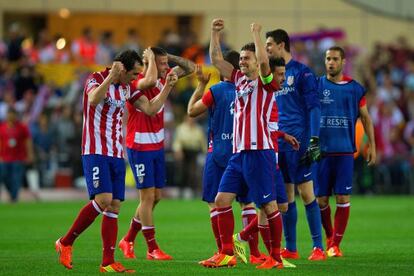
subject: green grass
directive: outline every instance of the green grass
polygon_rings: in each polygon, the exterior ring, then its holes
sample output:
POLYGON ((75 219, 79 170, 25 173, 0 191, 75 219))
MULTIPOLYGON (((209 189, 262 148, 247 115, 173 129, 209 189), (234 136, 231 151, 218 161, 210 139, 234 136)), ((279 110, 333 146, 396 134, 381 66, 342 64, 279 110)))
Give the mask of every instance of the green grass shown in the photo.
MULTIPOLYGON (((403 275, 414 275, 414 197, 353 197, 350 221, 342 246, 345 257, 319 262, 311 262, 306 260, 311 248, 311 242, 303 207, 298 208, 299 215, 298 234, 298 248, 302 258, 294 262, 298 268, 270 272, 277 273, 299 275, 311 274, 316 275, 403 275)), ((80 209, 86 202, 65 202, 61 203, 38 203, 0 204, 0 275, 27 275, 31 274, 54 275, 66 273, 75 274, 96 274, 101 260, 100 218, 79 237, 74 246, 74 270, 68 271, 58 264, 54 246, 55 240, 65 233, 80 209)), ((145 260, 145 241, 140 233, 137 239, 136 247, 137 260, 123 260, 120 252, 116 250, 116 259, 121 261, 128 267, 135 268, 139 274, 156 275, 211 275, 216 274, 229 275, 268 274, 270 271, 259 271, 250 265, 238 264, 235 268, 207 269, 198 265, 197 261, 211 256, 215 249, 215 244, 212 234, 206 205, 200 201, 186 201, 164 200, 157 206, 155 220, 158 242, 163 249, 174 257, 174 261, 158 262, 145 260)), ((136 202, 128 201, 123 204, 119 222, 119 236, 123 235, 128 229, 130 219, 135 209, 136 202)), ((236 229, 240 229, 240 210, 236 205, 234 211, 237 223, 236 229)))

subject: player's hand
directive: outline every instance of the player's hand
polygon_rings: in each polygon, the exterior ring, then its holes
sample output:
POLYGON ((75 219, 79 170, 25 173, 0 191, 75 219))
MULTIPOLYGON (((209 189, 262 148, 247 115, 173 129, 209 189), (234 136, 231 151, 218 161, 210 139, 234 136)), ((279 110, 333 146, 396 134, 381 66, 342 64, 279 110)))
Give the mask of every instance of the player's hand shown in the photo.
POLYGON ((151 47, 146 48, 143 52, 143 60, 144 64, 146 64, 151 60, 155 59, 155 56, 152 50, 151 51, 151 47))
POLYGON ((209 74, 203 74, 202 70, 202 66, 198 64, 197 63, 195 71, 196 77, 199 83, 205 85, 209 82, 211 76, 210 72, 209 74))
POLYGON ((253 33, 255 32, 260 33, 262 26, 260 24, 256 23, 251 23, 250 28, 251 28, 251 32, 253 33))
POLYGON ((308 148, 305 153, 300 160, 300 163, 305 165, 310 166, 313 162, 317 162, 320 161, 321 157, 321 152, 319 142, 319 137, 311 137, 308 148))
POLYGON ((290 135, 286 133, 285 133, 283 138, 287 143, 291 145, 293 149, 297 151, 298 149, 299 151, 300 145, 298 141, 295 137, 290 135))
POLYGON ((114 61, 109 72, 109 78, 110 76, 111 80, 115 80, 119 79, 120 75, 122 71, 125 71, 124 65, 119 61, 114 61))
POLYGON ((368 149, 367 156, 367 160, 368 166, 370 166, 375 165, 377 157, 376 155, 376 151, 375 147, 374 147, 371 145, 370 144, 368 149))
POLYGON ((171 88, 175 85, 178 80, 178 76, 176 72, 173 70, 172 70, 167 74, 166 79, 166 85, 170 87, 171 88))
POLYGON ((211 26, 212 30, 213 31, 215 32, 219 32, 224 29, 224 20, 220 18, 216 19, 213 19, 211 26))

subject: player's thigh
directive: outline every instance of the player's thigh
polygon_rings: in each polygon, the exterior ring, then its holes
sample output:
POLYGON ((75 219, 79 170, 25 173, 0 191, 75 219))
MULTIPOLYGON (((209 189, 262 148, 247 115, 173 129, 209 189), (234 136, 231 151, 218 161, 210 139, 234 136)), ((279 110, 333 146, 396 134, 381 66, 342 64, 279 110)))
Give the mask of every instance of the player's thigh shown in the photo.
POLYGON ((243 184, 242 165, 241 167, 242 161, 241 153, 235 153, 230 159, 221 179, 219 185, 218 192, 227 193, 231 193, 238 194, 243 184))
POLYGON ((203 191, 202 200, 208 203, 214 203, 218 190, 221 179, 224 173, 225 168, 218 166, 213 157, 212 153, 207 153, 206 158, 203 174, 203 191))
POLYGON ((155 187, 155 177, 154 156, 151 152, 145 151, 138 151, 130 149, 127 149, 127 152, 130 166, 132 170, 136 184, 136 189, 143 189, 153 187, 155 187))
POLYGON ((334 161, 336 160, 332 160, 332 157, 324 157, 323 159, 316 164, 315 165, 315 170, 314 187, 315 195, 318 197, 323 197, 330 196, 332 193, 333 183, 331 175, 332 175, 332 166, 334 161))
POLYGON ((288 164, 288 158, 287 156, 288 152, 280 152, 278 155, 278 164, 283 177, 284 183, 293 183, 291 178, 290 176, 288 164))
POLYGON ((82 155, 82 163, 84 174, 86 180, 89 196, 92 200, 97 194, 106 193, 112 193, 112 182, 110 170, 110 160, 108 157, 100 155, 82 155))
POLYGON ((276 162, 275 155, 273 150, 257 150, 253 151, 248 151, 244 152, 243 159, 243 178, 247 185, 251 196, 253 200, 256 204, 256 206, 261 207, 263 205, 276 200, 276 188, 274 184, 275 172, 275 166, 276 162))
POLYGON ((280 169, 276 168, 275 169, 275 178, 276 196, 276 200, 278 204, 283 204, 288 202, 288 197, 286 191, 285 184, 283 181, 282 172, 281 174, 280 169))
POLYGON ((162 149, 155 152, 156 156, 154 160, 154 182, 155 188, 161 189, 165 187, 166 178, 165 177, 165 154, 163 149, 162 149))
POLYGON ((125 160, 122 158, 111 158, 110 168, 112 181, 113 193, 113 200, 115 200, 124 201, 125 197, 125 179, 126 171, 125 160))
POLYGON ((352 155, 346 155, 342 156, 336 156, 335 169, 335 176, 334 193, 337 195, 348 195, 352 194, 353 173, 354 165, 354 160, 352 155))

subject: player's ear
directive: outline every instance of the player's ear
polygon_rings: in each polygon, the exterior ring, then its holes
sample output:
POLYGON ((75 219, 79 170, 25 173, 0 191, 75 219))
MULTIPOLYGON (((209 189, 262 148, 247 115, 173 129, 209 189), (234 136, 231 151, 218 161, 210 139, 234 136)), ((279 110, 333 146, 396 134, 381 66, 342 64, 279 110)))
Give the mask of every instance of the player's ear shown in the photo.
POLYGON ((346 59, 344 59, 346 58, 342 59, 342 64, 345 65, 346 63, 346 59))

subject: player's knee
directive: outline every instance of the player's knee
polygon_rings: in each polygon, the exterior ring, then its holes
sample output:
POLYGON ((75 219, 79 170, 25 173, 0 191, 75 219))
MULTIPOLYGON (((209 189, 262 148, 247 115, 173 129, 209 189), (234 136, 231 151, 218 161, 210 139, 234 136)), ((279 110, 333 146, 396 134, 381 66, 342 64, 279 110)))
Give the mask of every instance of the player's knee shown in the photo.
POLYGON ((96 196, 94 200, 99 206, 102 210, 104 210, 108 208, 111 204, 112 200, 112 197, 110 196, 96 196))
POLYGON ((319 206, 321 209, 326 207, 329 203, 329 201, 328 197, 317 197, 317 201, 319 206))
POLYGON ((227 207, 231 205, 231 201, 229 202, 228 198, 219 194, 218 194, 215 199, 215 204, 217 208, 222 208, 227 207))
POLYGON ((278 206, 276 202, 277 201, 273 201, 269 202, 263 205, 262 209, 263 209, 266 215, 269 215, 273 213, 278 210, 278 206))
POLYGON ((336 201, 338 204, 342 204, 349 203, 350 201, 350 195, 337 195, 336 197, 336 201))
POLYGON ((277 205, 280 212, 282 213, 286 213, 288 210, 288 203, 282 203, 284 204, 279 204, 277 205))

